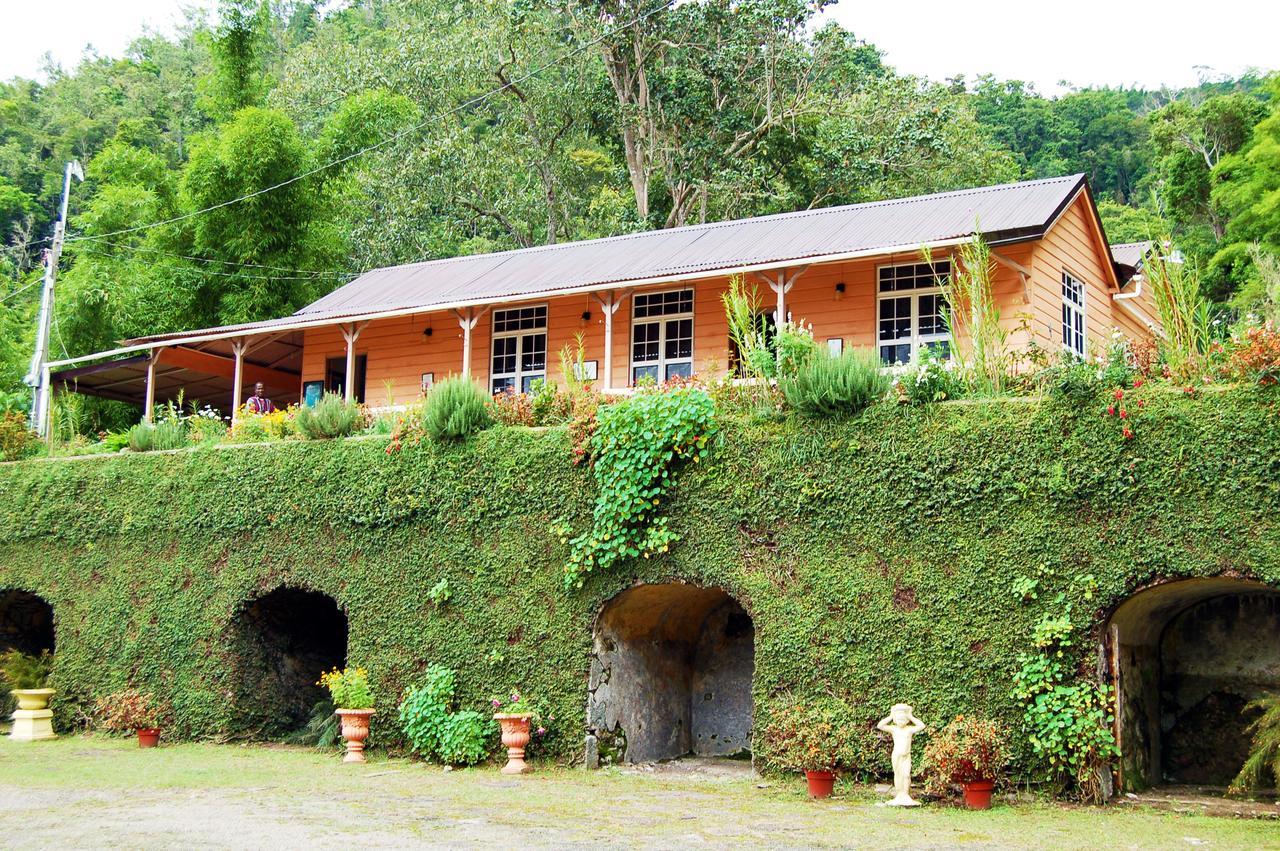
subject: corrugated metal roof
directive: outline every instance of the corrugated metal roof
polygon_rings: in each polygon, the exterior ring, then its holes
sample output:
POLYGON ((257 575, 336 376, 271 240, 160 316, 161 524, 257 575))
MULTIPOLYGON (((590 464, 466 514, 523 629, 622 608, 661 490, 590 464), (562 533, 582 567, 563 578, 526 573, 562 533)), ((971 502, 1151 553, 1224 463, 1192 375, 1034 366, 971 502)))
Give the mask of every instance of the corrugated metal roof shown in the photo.
POLYGON ((617 285, 675 275, 690 275, 771 263, 791 263, 880 248, 910 247, 972 235, 977 224, 989 238, 1037 236, 1056 216, 1084 179, 1078 175, 893 200, 812 210, 496 253, 444 259, 372 270, 297 312, 299 317, 336 312, 354 314, 455 304, 461 301, 548 294, 587 287, 617 285))
POLYGON ((627 285, 677 277, 692 278, 740 269, 817 262, 846 255, 908 249, 970 237, 977 227, 992 244, 1040 237, 1085 183, 1084 175, 1076 175, 662 230, 495 253, 434 260, 372 270, 288 317, 219 328, 137 338, 128 344, 170 341, 199 335, 268 332, 276 328, 341 321, 392 312, 426 310, 627 285))
POLYGON ((1154 243, 1150 241, 1112 244, 1110 247, 1114 261, 1135 268, 1139 267, 1154 243))

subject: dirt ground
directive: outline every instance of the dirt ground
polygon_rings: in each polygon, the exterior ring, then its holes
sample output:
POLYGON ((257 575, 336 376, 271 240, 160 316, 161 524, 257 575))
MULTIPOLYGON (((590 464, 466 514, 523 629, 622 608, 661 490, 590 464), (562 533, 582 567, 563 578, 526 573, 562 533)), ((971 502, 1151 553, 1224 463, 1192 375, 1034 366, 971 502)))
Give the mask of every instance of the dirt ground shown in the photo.
POLYGON ((0 844, 7 847, 110 848, 438 848, 707 847, 813 848, 818 847, 924 848, 1280 848, 1280 826, 1273 820, 1212 817, 1161 811, 1138 804, 1098 809, 1003 801, 989 813, 975 813, 938 805, 905 811, 876 806, 883 796, 866 787, 841 788, 835 799, 809 802, 800 780, 763 780, 743 764, 678 763, 673 769, 642 767, 591 772, 543 767, 526 777, 504 777, 494 767, 449 771, 401 760, 376 759, 365 766, 344 766, 333 756, 299 748, 185 744, 141 752, 131 740, 68 736, 50 743, 0 743, 0 844))

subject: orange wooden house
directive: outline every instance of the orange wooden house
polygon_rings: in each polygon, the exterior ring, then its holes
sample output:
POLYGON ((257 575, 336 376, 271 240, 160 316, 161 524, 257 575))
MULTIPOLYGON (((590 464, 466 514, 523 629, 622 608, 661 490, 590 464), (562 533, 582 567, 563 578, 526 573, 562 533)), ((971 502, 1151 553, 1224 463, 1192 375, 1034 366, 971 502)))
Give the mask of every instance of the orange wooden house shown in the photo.
POLYGON ((371 270, 287 318, 126 340, 120 348, 50 364, 54 386, 141 404, 149 415, 155 402, 184 395, 229 410, 238 410, 246 388, 261 380, 278 404, 314 399, 321 392, 336 392, 374 406, 412 401, 435 381, 451 374, 469 375, 492 391, 527 390, 536 379, 559 377, 558 351, 584 336, 587 374, 606 392, 623 392, 641 379, 723 375, 730 368, 731 346, 721 296, 735 274, 757 284, 772 315, 811 324, 815 338, 833 349, 876 348, 886 363, 906 362, 924 346, 948 346, 937 276, 948 273, 952 252, 979 230, 990 247, 995 264, 994 293, 1015 350, 1034 340, 1049 351, 1064 349, 1084 357, 1104 347, 1116 330, 1136 340, 1157 334, 1151 294, 1143 292, 1132 245, 1115 257, 1107 241, 1085 177, 1071 176, 457 258, 371 270), (924 248, 931 252, 932 266, 923 263, 924 248))

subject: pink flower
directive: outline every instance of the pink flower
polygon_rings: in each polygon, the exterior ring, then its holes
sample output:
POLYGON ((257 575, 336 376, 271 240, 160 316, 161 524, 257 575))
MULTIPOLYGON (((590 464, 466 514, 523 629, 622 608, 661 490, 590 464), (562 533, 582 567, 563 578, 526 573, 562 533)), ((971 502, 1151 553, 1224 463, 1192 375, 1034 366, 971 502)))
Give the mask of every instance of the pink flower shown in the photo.
POLYGON ((501 707, 502 701, 496 698, 490 700, 494 708, 501 707))
POLYGON ((545 735, 546 731, 546 727, 538 727, 537 731, 538 736, 545 735))
POLYGON ((1107 416, 1112 416, 1115 414, 1116 410, 1114 406, 1108 406, 1107 411, 1107 416))
POLYGON ((1114 398, 1118 401, 1122 399, 1124 395, 1123 389, 1117 388, 1114 392, 1114 398))

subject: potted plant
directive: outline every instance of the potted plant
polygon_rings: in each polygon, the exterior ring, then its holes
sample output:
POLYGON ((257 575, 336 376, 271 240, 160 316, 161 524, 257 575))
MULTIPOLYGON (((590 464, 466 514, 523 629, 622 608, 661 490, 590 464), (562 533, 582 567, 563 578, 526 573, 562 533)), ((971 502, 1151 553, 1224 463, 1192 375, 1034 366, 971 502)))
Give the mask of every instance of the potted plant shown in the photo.
POLYGON ((46 687, 53 663, 53 655, 46 650, 36 655, 22 653, 17 650, 11 650, 0 656, 0 672, 10 692, 17 702, 10 737, 18 741, 35 741, 55 738, 51 725, 52 711, 48 705, 56 690, 46 687))
POLYGON ((343 763, 366 763, 364 751, 370 728, 370 719, 375 710, 366 670, 361 667, 348 667, 340 671, 336 668, 330 672, 322 674, 318 684, 328 689, 336 708, 335 712, 341 719, 341 733, 347 745, 343 763))
MULTIPOLYGON (((493 718, 500 724, 502 745, 508 749, 508 761, 501 771, 505 774, 521 774, 531 772, 533 768, 525 762, 526 749, 533 736, 532 725, 538 714, 529 701, 517 690, 512 690, 506 703, 500 698, 492 698, 490 702, 495 710, 506 710, 495 712, 493 718)), ((546 729, 540 726, 536 729, 539 736, 545 734, 546 729)))
POLYGON ((958 784, 962 787, 965 806, 970 809, 981 810, 990 809, 994 784, 1008 761, 1007 733, 1002 725, 990 719, 975 718, 959 715, 939 732, 932 736, 924 752, 931 780, 944 785, 958 784))
POLYGON ((168 713, 167 707, 156 701, 152 694, 130 689, 99 698, 96 702, 96 712, 100 726, 109 731, 123 734, 136 733, 139 748, 153 748, 158 746, 163 719, 168 713))
POLYGON ((756 751, 765 763, 786 770, 805 773, 810 798, 818 799, 831 797, 839 768, 849 766, 854 762, 853 749, 854 725, 850 724, 848 709, 827 698, 809 702, 787 697, 772 708, 759 736, 756 751))

